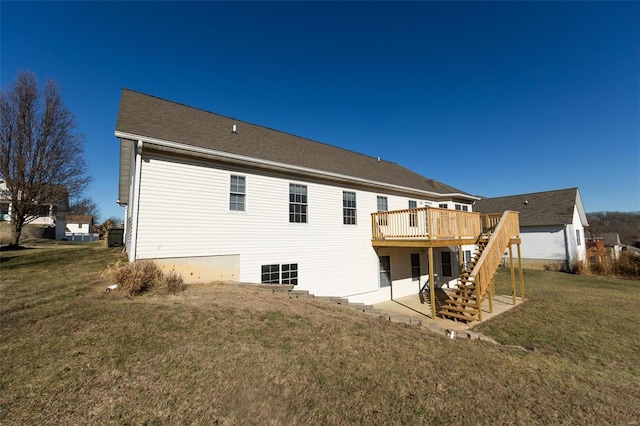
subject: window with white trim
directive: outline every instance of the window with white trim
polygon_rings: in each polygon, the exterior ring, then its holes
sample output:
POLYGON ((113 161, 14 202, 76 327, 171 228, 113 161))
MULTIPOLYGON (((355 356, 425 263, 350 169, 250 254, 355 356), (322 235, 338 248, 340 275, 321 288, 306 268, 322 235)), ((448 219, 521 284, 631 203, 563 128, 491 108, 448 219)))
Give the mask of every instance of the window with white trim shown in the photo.
POLYGON ((268 284, 283 284, 298 285, 298 264, 270 264, 261 266, 261 282, 268 284))
POLYGON ((307 199, 307 186, 298 184, 290 184, 289 205, 289 223, 307 223, 308 208, 307 199))
POLYGON ((229 207, 231 211, 245 211, 245 203, 246 191, 245 176, 231 175, 230 178, 230 202, 229 207))
POLYGON ((448 204, 446 203, 440 203, 439 206, 439 208, 447 209, 448 208, 448 204))
POLYGON ((577 245, 580 246, 581 244, 581 236, 580 231, 578 228, 576 231, 576 237, 577 245))
POLYGON ((286 284, 297 285, 298 281, 298 264, 283 264, 281 270, 282 268, 282 281, 281 279, 282 284, 286 284))
POLYGON ((468 211, 468 207, 467 205, 455 204, 455 210, 462 211, 468 211))
POLYGON ((270 265, 261 265, 261 282, 269 284, 280 284, 279 264, 272 264, 270 265))
MULTIPOLYGON (((409 215, 409 226, 412 227, 416 227, 417 225, 417 213, 415 212, 410 212, 409 215)), ((408 200, 408 205, 409 209, 416 209, 417 207, 417 201, 413 200, 408 200)))
MULTIPOLYGON (((379 212, 383 212, 388 211, 388 200, 386 196, 377 196, 377 211, 379 212)), ((387 215, 382 215, 378 217, 378 222, 380 226, 387 226, 388 224, 388 220, 387 215)))
POLYGON ((348 225, 356 225, 356 212, 357 214, 356 205, 356 192, 343 191, 343 224, 348 225))

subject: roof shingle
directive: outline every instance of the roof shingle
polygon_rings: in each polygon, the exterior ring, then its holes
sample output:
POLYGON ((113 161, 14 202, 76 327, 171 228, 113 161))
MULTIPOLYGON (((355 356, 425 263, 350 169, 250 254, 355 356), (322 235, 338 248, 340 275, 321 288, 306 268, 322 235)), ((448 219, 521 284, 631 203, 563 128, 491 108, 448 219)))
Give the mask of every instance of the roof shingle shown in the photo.
POLYGON ((115 131, 179 143, 196 147, 229 153, 325 172, 440 194, 454 194, 474 198, 467 193, 438 181, 424 177, 395 163, 382 160, 330 145, 242 121, 126 89, 123 88, 116 127, 115 131))
POLYGON ((578 188, 564 189, 491 198, 484 198, 474 203, 474 211, 487 214, 502 212, 508 210, 519 212, 519 221, 521 226, 565 225, 573 223, 574 206, 578 205, 579 213, 584 226, 588 225, 579 194, 578 188))

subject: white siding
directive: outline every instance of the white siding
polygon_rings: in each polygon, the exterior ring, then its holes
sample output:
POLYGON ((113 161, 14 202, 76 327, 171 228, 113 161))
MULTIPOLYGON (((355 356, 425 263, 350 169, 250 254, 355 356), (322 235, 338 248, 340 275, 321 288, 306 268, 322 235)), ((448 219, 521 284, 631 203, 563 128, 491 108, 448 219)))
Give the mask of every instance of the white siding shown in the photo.
POLYGON ((586 259, 586 248, 584 228, 581 221, 577 206, 574 206, 573 221, 572 225, 573 231, 571 237, 575 245, 575 249, 572 260, 578 261, 582 261, 586 259), (580 240, 578 245, 576 231, 578 231, 580 235, 580 240))
MULTIPOLYGON (((378 290, 378 256, 371 243, 371 213, 377 210, 376 195, 387 195, 389 210, 406 209, 410 198, 286 178, 223 170, 193 161, 176 162, 155 154, 143 156, 138 217, 137 248, 136 259, 149 258, 153 259, 231 255, 240 255, 240 282, 261 282, 261 265, 298 263, 299 287, 317 295, 342 296, 369 302, 389 299, 389 289, 378 290), (289 223, 289 183, 306 184, 308 192, 308 223, 289 223), (229 211, 229 183, 231 174, 246 176, 246 212, 229 211), (344 190, 355 192, 357 205, 357 225, 343 225, 342 194, 344 190)), ((392 279, 399 292, 417 292, 417 282, 411 282, 410 251, 405 250, 402 256, 392 252, 392 279)), ((427 261, 423 260, 423 274, 427 274, 427 261)))
MULTIPOLYGON (((522 258, 531 259, 566 260, 565 230, 563 226, 541 226, 539 227, 529 227, 521 228, 521 248, 522 258)), ((517 257, 517 251, 514 249, 514 257, 517 257)))

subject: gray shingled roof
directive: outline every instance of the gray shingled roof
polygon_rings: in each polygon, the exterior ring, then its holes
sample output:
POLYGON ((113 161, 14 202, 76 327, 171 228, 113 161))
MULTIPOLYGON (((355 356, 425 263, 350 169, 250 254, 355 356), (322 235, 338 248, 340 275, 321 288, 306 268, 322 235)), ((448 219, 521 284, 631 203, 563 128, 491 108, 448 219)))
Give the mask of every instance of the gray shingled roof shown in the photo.
POLYGON ((508 210, 520 212, 519 218, 520 226, 564 225, 573 223, 574 206, 577 205, 583 226, 588 226, 587 220, 579 193, 578 188, 564 189, 533 193, 481 199, 474 204, 473 210, 484 214, 502 212, 508 210))
POLYGON ((435 180, 426 178, 395 163, 382 160, 337 147, 249 123, 129 90, 123 88, 116 127, 115 131, 229 153, 326 172, 441 194, 455 194, 470 195, 460 190, 435 180), (231 131, 236 124, 237 134, 231 131))

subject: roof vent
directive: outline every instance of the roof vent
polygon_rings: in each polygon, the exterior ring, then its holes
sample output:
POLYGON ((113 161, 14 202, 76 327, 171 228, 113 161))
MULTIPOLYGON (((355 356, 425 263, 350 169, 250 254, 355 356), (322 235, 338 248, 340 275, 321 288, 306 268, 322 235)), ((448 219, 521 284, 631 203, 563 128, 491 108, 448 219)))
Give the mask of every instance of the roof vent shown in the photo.
POLYGON ((379 163, 381 160, 381 159, 378 155, 377 160, 379 163))
POLYGON ((232 127, 232 132, 233 134, 237 134, 237 128, 236 124, 233 124, 232 127))
POLYGON ((528 205, 528 200, 525 200, 524 203, 524 205, 528 205))

